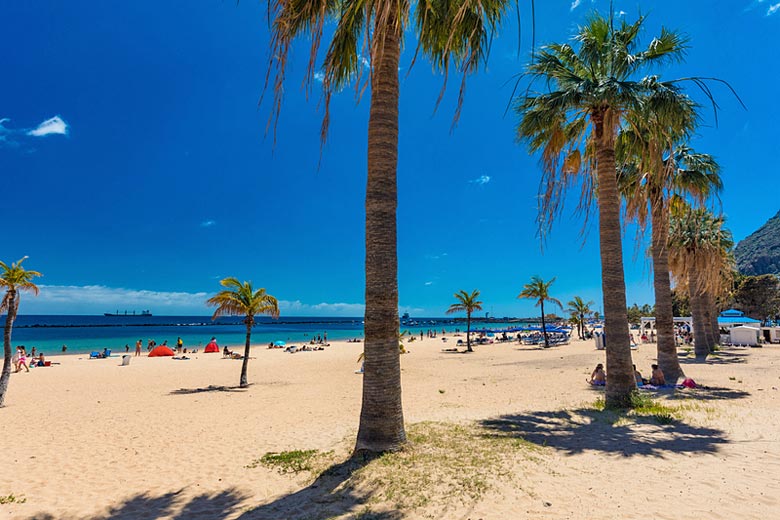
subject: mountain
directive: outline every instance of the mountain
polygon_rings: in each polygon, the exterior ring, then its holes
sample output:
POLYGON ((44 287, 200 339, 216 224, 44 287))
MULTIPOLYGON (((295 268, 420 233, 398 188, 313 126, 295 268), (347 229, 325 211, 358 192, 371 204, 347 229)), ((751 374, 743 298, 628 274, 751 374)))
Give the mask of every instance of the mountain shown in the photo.
POLYGON ((738 270, 745 275, 780 274, 780 211, 775 216, 771 218, 759 229, 738 243, 735 249, 735 256, 738 270))

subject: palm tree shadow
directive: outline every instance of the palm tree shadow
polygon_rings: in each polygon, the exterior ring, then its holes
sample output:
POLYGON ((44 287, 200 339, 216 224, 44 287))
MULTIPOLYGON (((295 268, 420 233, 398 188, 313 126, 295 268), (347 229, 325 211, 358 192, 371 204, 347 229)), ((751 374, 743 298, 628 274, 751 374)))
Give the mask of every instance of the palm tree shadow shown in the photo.
POLYGON ((248 390, 248 387, 232 386, 227 386, 209 385, 208 387, 194 388, 183 388, 169 392, 169 395, 186 395, 207 392, 244 392, 248 390))
POLYGON ((731 352, 725 351, 718 351, 717 353, 709 355, 706 359, 697 358, 692 356, 679 358, 680 364, 696 364, 719 365, 746 363, 749 355, 746 353, 731 352))
POLYGON ((694 389, 687 389, 683 392, 675 392, 669 396, 669 399, 682 400, 690 399, 701 400, 716 400, 739 399, 749 397, 752 393, 745 391, 725 387, 703 386, 698 386, 694 389))
POLYGON ((298 491, 277 498, 272 501, 245 512, 237 520, 274 520, 283 518, 315 520, 329 518, 353 512, 360 514, 360 518, 368 520, 397 520, 403 517, 400 512, 392 511, 371 512, 367 505, 373 493, 367 489, 358 489, 349 479, 355 472, 366 465, 371 460, 352 458, 344 462, 333 465, 318 476, 312 484, 298 491), (364 511, 355 511, 363 505, 364 511))
MULTIPOLYGON (((90 520, 132 520, 166 518, 177 520, 200 519, 204 520, 225 518, 236 513, 241 503, 247 499, 247 495, 234 489, 230 489, 214 494, 203 493, 185 501, 181 498, 182 490, 155 496, 148 493, 140 494, 131 497, 119 505, 111 507, 106 513, 94 516, 86 517, 90 520)), ((64 520, 60 515, 56 517, 47 513, 39 513, 31 520, 64 520)), ((82 516, 76 517, 71 518, 85 518, 82 516)))
POLYGON ((499 437, 517 437, 538 445, 548 446, 572 456, 589 450, 613 454, 621 454, 626 457, 641 456, 663 457, 672 453, 715 453, 720 445, 728 442, 722 430, 690 425, 680 421, 662 425, 654 417, 632 416, 630 423, 616 421, 620 416, 612 412, 603 412, 586 408, 566 411, 503 415, 499 417, 481 421, 482 426, 491 431, 488 435, 499 437))

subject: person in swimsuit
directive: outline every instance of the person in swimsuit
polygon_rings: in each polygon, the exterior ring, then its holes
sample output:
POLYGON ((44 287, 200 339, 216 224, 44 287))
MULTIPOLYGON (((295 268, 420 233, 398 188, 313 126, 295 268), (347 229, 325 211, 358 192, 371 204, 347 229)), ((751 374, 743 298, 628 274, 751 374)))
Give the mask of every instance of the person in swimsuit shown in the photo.
POLYGON ((22 371, 20 370, 23 366, 27 372, 29 372, 29 368, 27 364, 27 360, 25 348, 21 348, 20 351, 18 364, 16 372, 22 371))
POLYGON ((606 379, 606 375, 603 368, 603 364, 599 363, 591 374, 591 378, 588 382, 592 385, 601 386, 605 385, 606 379))
POLYGON ((662 371, 657 364, 651 365, 652 371, 650 380, 650 384, 657 386, 663 386, 666 384, 664 375, 662 371))

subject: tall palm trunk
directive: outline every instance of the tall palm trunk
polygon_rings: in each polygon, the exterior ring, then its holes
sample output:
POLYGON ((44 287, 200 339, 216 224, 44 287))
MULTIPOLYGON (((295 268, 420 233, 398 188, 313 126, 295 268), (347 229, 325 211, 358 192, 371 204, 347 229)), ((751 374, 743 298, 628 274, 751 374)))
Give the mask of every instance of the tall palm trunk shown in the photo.
POLYGON ((470 341, 470 331, 471 317, 471 313, 469 310, 467 313, 467 352, 473 352, 470 341))
POLYGON ((710 307, 710 300, 707 293, 705 292, 700 295, 703 315, 703 326, 705 330, 705 334, 707 351, 711 353, 714 349, 715 341, 711 324, 712 311, 710 307))
POLYGON ((549 344, 548 335, 546 329, 545 317, 543 300, 540 300, 541 316, 541 321, 542 329, 544 340, 544 347, 549 349, 549 344))
POLYGON ((248 385, 247 373, 248 369, 248 363, 250 352, 250 348, 251 330, 253 323, 248 317, 245 321, 247 327, 246 332, 245 349, 244 356, 242 362, 242 368, 240 378, 240 387, 247 387, 248 385))
POLYGON ((374 38, 378 50, 374 50, 368 135, 368 173, 366 195, 366 224, 365 357, 361 413, 355 454, 376 453, 397 450, 406 442, 402 407, 400 361, 398 343, 399 318, 398 313, 397 252, 396 225, 397 187, 398 122, 400 37, 396 15, 391 13, 385 23, 375 26, 374 38))
POLYGON ((716 300, 709 292, 708 297, 710 312, 710 324, 714 340, 711 351, 714 351, 714 347, 720 344, 720 328, 718 322, 718 318, 719 312, 716 300))
POLYGON ((599 230, 603 301, 604 309, 607 376, 605 399, 606 407, 627 408, 631 406, 631 395, 636 390, 636 385, 631 356, 622 250, 620 214, 620 201, 617 188, 614 141, 614 126, 608 121, 615 116, 603 109, 592 114, 595 136, 598 188, 599 230))
POLYGON ((689 274, 689 296, 691 312, 693 320, 694 338, 694 351, 697 358, 701 359, 705 359, 709 352, 707 333, 709 326, 705 312, 700 284, 699 275, 694 271, 689 274))
POLYGON ((651 249, 652 253, 655 301, 655 320, 657 336, 657 354, 658 364, 667 379, 674 381, 684 375, 679 362, 674 334, 674 322, 669 264, 668 236, 669 230, 669 218, 668 207, 663 201, 653 204, 651 212, 652 240, 651 249))
POLYGON ((2 371, 0 378, 0 408, 4 405, 5 396, 8 388, 11 372, 12 354, 11 345, 12 329, 15 319, 17 311, 16 304, 16 292, 13 288, 8 290, 8 306, 4 331, 4 357, 2 371))

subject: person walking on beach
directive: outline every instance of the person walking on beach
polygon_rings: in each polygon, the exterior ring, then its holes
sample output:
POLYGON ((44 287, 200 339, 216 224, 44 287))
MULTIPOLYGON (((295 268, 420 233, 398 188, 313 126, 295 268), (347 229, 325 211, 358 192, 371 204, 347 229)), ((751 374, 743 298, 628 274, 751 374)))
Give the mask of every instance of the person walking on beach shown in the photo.
POLYGON ((19 354, 19 359, 16 372, 22 371, 20 370, 23 366, 27 372, 29 372, 29 368, 27 364, 26 351, 24 347, 21 347, 19 354))
POLYGON ((136 343, 135 356, 141 356, 142 342, 142 341, 140 338, 136 343))

